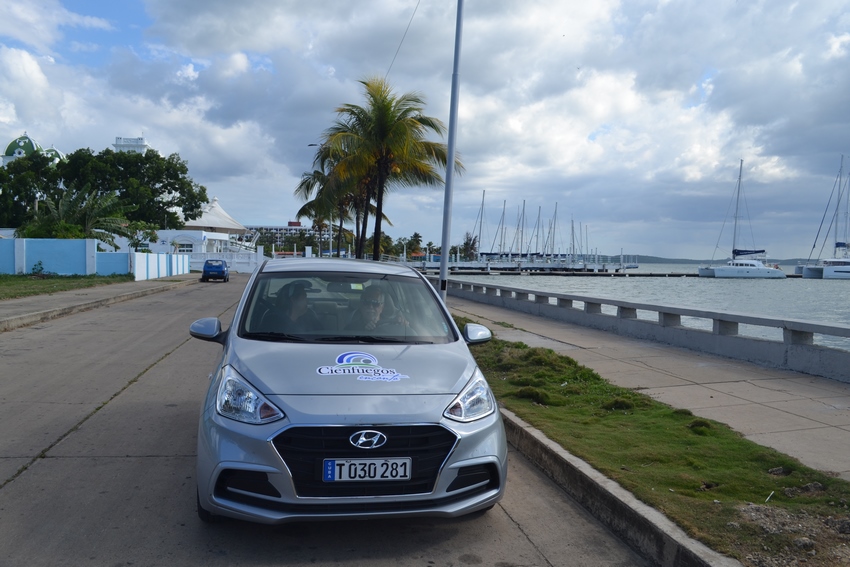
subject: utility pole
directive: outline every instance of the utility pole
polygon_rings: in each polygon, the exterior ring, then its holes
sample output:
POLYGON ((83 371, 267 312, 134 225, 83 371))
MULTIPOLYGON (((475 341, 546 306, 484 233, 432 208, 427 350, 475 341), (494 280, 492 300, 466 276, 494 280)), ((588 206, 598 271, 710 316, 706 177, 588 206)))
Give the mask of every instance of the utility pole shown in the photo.
POLYGON ((443 218, 442 242, 440 265, 439 293, 445 303, 447 293, 448 255, 450 251, 450 239, 452 200, 452 186, 455 157, 455 143, 457 124, 460 52, 462 32, 462 22, 463 0, 457 0, 457 12, 455 45, 452 80, 450 110, 450 116, 448 134, 448 145, 447 168, 445 180, 445 194, 443 218))

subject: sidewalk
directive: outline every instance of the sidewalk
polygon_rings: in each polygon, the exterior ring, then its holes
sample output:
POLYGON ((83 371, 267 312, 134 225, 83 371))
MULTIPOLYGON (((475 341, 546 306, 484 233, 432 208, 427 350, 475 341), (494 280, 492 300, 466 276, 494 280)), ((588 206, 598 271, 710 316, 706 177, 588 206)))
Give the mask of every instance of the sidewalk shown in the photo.
POLYGON ((6 331, 63 316, 167 290, 199 281, 199 273, 181 275, 155 279, 105 285, 88 288, 0 301, 0 332, 6 331))
POLYGON ((551 349, 593 369, 610 382, 621 387, 639 390, 657 400, 676 408, 689 409, 696 415, 725 423, 752 441, 792 456, 811 468, 834 473, 850 481, 850 384, 794 372, 778 370, 647 341, 642 341, 449 296, 446 302, 453 312, 487 325, 498 338, 551 349), (514 328, 508 328, 494 323, 507 323, 514 328))

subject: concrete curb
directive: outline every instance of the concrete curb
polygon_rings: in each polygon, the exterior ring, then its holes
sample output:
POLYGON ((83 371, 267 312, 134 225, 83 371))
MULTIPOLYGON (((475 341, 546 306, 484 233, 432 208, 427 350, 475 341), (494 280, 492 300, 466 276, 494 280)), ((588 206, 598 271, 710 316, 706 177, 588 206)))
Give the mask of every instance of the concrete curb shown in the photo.
POLYGON ((690 537, 662 514, 638 500, 622 487, 567 451, 506 409, 501 409, 509 443, 534 463, 557 484, 633 549, 659 566, 670 567, 740 567, 741 563, 734 559, 722 555, 690 537))
POLYGON ((155 287, 150 287, 110 297, 84 302, 74 305, 0 319, 0 332, 7 331, 45 321, 84 311, 145 296, 196 283, 196 280, 169 282, 155 287))

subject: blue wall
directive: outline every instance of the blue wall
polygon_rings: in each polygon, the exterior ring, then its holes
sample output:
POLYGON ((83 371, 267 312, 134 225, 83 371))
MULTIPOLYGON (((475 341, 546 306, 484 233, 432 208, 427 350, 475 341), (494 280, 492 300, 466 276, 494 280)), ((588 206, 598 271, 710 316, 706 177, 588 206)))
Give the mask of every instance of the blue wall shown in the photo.
POLYGON ((12 274, 16 273, 15 268, 15 250, 14 245, 15 241, 11 239, 0 239, 0 274, 12 274))
POLYGON ((135 274, 136 280, 156 278, 190 273, 190 254, 151 254, 119 252, 97 252, 97 241, 92 239, 82 240, 54 239, 0 239, 0 274, 30 274, 40 261, 40 267, 43 271, 59 275, 90 275, 135 274))
POLYGON ((87 275, 86 250, 86 240, 50 239, 26 239, 26 251, 24 263, 24 272, 29 273, 33 271, 33 267, 40 261, 44 272, 48 272, 63 275, 87 275))
POLYGON ((105 252, 101 253, 97 253, 97 275, 109 275, 116 274, 121 275, 129 273, 129 254, 125 252, 105 252))

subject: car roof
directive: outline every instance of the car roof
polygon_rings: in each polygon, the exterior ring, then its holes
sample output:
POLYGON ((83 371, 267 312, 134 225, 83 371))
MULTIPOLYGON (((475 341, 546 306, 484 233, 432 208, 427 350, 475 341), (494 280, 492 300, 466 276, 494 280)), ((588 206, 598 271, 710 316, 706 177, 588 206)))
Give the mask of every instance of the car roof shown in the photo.
POLYGON ((275 259, 268 260, 262 268, 260 273, 281 272, 301 272, 305 271, 326 272, 347 272, 383 275, 396 275, 416 277, 418 273, 412 268, 401 264, 371 261, 346 259, 312 258, 275 259))

